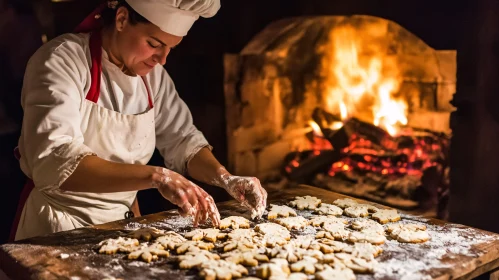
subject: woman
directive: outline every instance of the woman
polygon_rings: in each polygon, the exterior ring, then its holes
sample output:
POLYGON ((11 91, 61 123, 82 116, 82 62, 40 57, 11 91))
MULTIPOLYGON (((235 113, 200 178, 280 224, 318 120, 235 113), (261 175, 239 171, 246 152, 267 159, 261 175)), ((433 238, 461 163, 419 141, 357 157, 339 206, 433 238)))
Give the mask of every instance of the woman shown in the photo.
POLYGON ((179 207, 182 213, 194 217, 194 226, 209 219, 218 227, 220 217, 212 197, 199 187, 180 174, 187 174, 197 180, 223 188, 255 214, 261 216, 265 207, 267 194, 256 178, 232 176, 212 155, 211 148, 202 134, 194 127, 190 112, 178 95, 171 79, 163 67, 170 50, 178 45, 199 16, 212 17, 220 7, 219 0, 128 0, 124 1, 109 1, 105 11, 98 10, 88 17, 79 29, 91 33, 65 34, 44 45, 28 62, 22 95, 24 119, 19 145, 20 163, 23 172, 33 180, 32 190, 24 205, 15 236, 17 240, 39 235, 122 219, 130 209, 138 214, 136 191, 156 187, 163 197, 179 207), (166 168, 145 165, 151 157, 156 146, 165 160, 166 168))

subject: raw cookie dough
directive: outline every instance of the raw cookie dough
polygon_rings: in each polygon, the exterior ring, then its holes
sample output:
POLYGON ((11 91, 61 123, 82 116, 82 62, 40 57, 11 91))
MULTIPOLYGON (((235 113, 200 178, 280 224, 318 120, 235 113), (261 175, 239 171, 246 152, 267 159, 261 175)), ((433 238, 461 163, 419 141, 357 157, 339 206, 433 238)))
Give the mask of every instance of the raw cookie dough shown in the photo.
POLYGON ((275 222, 285 227, 289 230, 294 229, 302 229, 306 227, 309 223, 309 221, 303 217, 302 216, 298 216, 296 217, 292 217, 276 219, 275 222))
POLYGON ((374 231, 364 231, 362 232, 355 231, 351 232, 348 238, 349 241, 355 243, 359 243, 366 242, 377 245, 383 244, 386 240, 386 237, 382 234, 380 234, 374 231))
POLYGON ((289 231, 284 227, 280 225, 273 223, 262 223, 255 226, 255 231, 262 234, 261 241, 268 247, 272 247, 276 245, 282 245, 288 243, 291 237, 289 231))
POLYGON ((426 230, 426 226, 422 225, 412 224, 397 224, 388 226, 387 232, 389 232, 391 238, 403 243, 422 243, 427 241, 431 238, 426 230))
MULTIPOLYGON (((332 223, 327 223, 323 225, 323 229, 327 232, 329 232, 334 238, 335 239, 344 240, 350 236, 351 233, 352 232, 346 229, 344 224, 332 223)), ((330 238, 328 237, 326 236, 326 238, 330 238)))
POLYGON ((223 250, 225 252, 234 251, 232 250, 246 251, 254 249, 258 247, 257 244, 254 243, 252 239, 239 239, 237 240, 230 240, 222 244, 223 250))
POLYGON ((345 219, 331 216, 317 216, 319 217, 315 217, 310 220, 310 224, 311 224, 316 227, 321 227, 325 225, 326 224, 338 224, 345 225, 349 222, 345 219))
POLYGON ((314 212, 314 213, 322 215, 329 215, 336 216, 340 216, 343 214, 343 210, 340 208, 334 205, 330 204, 322 203, 319 208, 315 209, 314 212))
POLYGON ((372 215, 372 218, 382 224, 385 224, 389 222, 395 222, 400 220, 401 218, 396 209, 381 209, 372 215))
POLYGON ((305 256, 303 259, 295 263, 291 264, 290 269, 294 272, 303 272, 310 275, 315 273, 316 269, 315 265, 318 263, 318 260, 314 258, 305 256))
POLYGON ((181 245, 181 244, 187 240, 184 237, 177 233, 172 231, 168 231, 162 236, 158 237, 155 241, 155 243, 161 244, 162 246, 171 250, 175 249, 176 247, 181 245))
POLYGON ((268 213, 268 218, 269 220, 279 218, 277 217, 282 217, 297 216, 297 214, 295 210, 289 207, 284 205, 280 206, 281 205, 276 205, 270 204, 271 208, 269 212, 268 213))
POLYGON ((361 231, 374 231, 380 234, 383 234, 385 230, 383 226, 377 222, 372 220, 366 219, 359 219, 352 222, 351 227, 356 230, 361 231))
POLYGON ((159 257, 167 257, 169 256, 169 252, 163 249, 165 248, 159 244, 156 243, 149 246, 144 246, 139 249, 132 252, 128 255, 128 259, 130 259, 134 260, 139 258, 140 257, 143 261, 147 262, 151 262, 153 260, 157 260, 159 255, 159 257))
POLYGON ((247 270, 244 266, 223 260, 209 260, 201 264, 201 270, 199 275, 205 279, 209 280, 224 279, 240 278, 241 277, 248 274, 247 270))
POLYGON ((214 244, 212 243, 208 243, 201 241, 186 241, 183 243, 178 245, 176 249, 177 254, 183 254, 188 251, 193 251, 210 250, 214 248, 214 244))
POLYGON ((224 239, 228 236, 222 232, 221 234, 219 229, 208 228, 210 229, 198 229, 192 230, 192 231, 185 234, 185 237, 192 240, 196 241, 203 240, 211 242, 216 242, 218 238, 219 239, 224 239))
POLYGON ((153 238, 156 238, 164 235, 166 233, 163 231, 153 227, 147 227, 149 228, 144 228, 138 229, 130 233, 130 237, 137 239, 141 239, 145 241, 149 241, 153 238))
POLYGON ((374 259, 369 261, 361 258, 355 257, 350 254, 344 253, 337 253, 335 256, 342 261, 345 265, 347 267, 358 273, 373 273, 376 268, 378 264, 378 262, 374 259))
POLYGON ((300 210, 308 209, 310 210, 314 210, 321 204, 321 200, 315 197, 310 196, 306 195, 308 196, 300 197, 295 197, 295 200, 289 202, 289 205, 296 208, 300 210))
POLYGON ((315 279, 320 280, 329 280, 333 279, 342 280, 355 280, 356 278, 355 274, 354 273, 351 269, 347 268, 331 268, 330 266, 326 266, 326 268, 322 271, 315 274, 315 279))
POLYGON ((346 208, 343 213, 347 216, 355 218, 361 217, 365 217, 369 215, 368 207, 360 205, 357 205, 346 208))
POLYGON ((212 260, 217 260, 221 257, 217 254, 211 253, 208 251, 190 251, 192 252, 188 252, 184 255, 176 257, 179 262, 179 267, 182 269, 192 269, 190 268, 196 267, 207 261, 212 260))
POLYGON ((271 263, 267 263, 260 265, 256 270, 256 276, 262 279, 268 279, 272 277, 272 278, 281 279, 276 277, 287 277, 283 279, 285 279, 289 276, 290 272, 289 266, 288 262, 284 259, 273 259, 269 262, 271 263))
POLYGON ((343 209, 353 206, 357 205, 358 204, 356 201, 349 198, 344 198, 342 199, 338 199, 333 202, 333 205, 337 206, 343 209))
POLYGON ((229 216, 229 217, 222 219, 220 225, 220 229, 225 229, 230 228, 234 229, 243 228, 250 228, 250 221, 243 217, 237 216, 229 216))
POLYGON ((228 261, 232 262, 236 264, 241 264, 245 266, 249 266, 253 267, 258 265, 259 263, 264 262, 264 263, 269 262, 269 260, 267 256, 258 252, 257 250, 254 250, 250 251, 235 251, 223 254, 222 255, 221 257, 227 261, 228 261))
POLYGON ((109 239, 102 241, 98 244, 99 248, 99 253, 102 254, 114 254, 118 252, 127 253, 129 253, 138 248, 140 242, 136 239, 119 237, 115 239, 109 239))

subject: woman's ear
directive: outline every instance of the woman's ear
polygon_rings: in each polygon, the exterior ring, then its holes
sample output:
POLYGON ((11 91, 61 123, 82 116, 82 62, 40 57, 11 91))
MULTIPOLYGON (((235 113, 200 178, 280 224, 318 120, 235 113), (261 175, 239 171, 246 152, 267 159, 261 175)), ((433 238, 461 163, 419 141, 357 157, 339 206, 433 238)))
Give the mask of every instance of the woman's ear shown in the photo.
POLYGON ((128 22, 129 12, 127 8, 123 7, 119 7, 116 13, 115 22, 115 26, 117 30, 118 31, 122 31, 128 22))

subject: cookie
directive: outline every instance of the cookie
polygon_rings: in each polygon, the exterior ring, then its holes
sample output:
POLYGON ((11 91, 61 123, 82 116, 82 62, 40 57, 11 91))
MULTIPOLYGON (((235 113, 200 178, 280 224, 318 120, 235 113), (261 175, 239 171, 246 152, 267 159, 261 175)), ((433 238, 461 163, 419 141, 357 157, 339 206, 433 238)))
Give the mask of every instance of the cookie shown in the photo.
POLYGON ((372 215, 372 218, 382 224, 385 224, 389 222, 395 222, 400 220, 401 218, 396 209, 381 209, 372 215))
POLYGON ((256 276, 262 279, 268 279, 272 277, 272 279, 281 279, 277 277, 287 277, 283 279, 285 279, 290 275, 290 271, 289 266, 287 261, 283 259, 273 259, 268 263, 263 264, 256 268, 256 276))
POLYGON ((234 251, 232 250, 247 251, 252 250, 258 247, 257 246, 251 239, 240 239, 238 240, 230 240, 222 244, 223 250, 225 252, 234 251))
POLYGON ((422 243, 427 241, 431 238, 426 230, 426 226, 422 225, 412 224, 399 224, 395 225, 390 225, 387 230, 392 238, 402 243, 422 243))
POLYGON ((265 244, 269 247, 275 246, 276 244, 280 245, 285 244, 291 239, 290 232, 286 228, 280 225, 273 223, 261 223, 254 227, 255 231, 263 235, 262 240, 265 244))
POLYGON ((179 256, 177 257, 177 261, 179 261, 179 267, 182 269, 191 269, 191 268, 199 266, 203 263, 212 260, 217 260, 221 257, 217 254, 211 253, 208 251, 189 251, 191 252, 187 252, 185 255, 179 256))
POLYGON ((289 207, 284 205, 280 206, 271 204, 271 208, 269 212, 267 217, 269 220, 278 218, 279 217, 283 217, 285 218, 291 216, 297 216, 297 215, 296 211, 289 207))
POLYGON ((184 237, 177 233, 172 231, 167 231, 164 235, 157 238, 156 237, 155 243, 157 243, 161 245, 165 248, 172 250, 179 246, 187 240, 184 237))
POLYGON ((331 240, 332 239, 323 238, 325 239, 321 239, 317 240, 320 245, 320 250, 325 254, 327 254, 337 252, 341 252, 350 251, 352 247, 348 244, 343 242, 331 240))
POLYGON ((333 206, 334 205, 338 207, 343 209, 354 206, 358 204, 356 201, 349 198, 344 198, 342 199, 338 199, 333 202, 333 206))
POLYGON ((320 280, 328 280, 332 279, 343 280, 355 280, 356 278, 355 274, 354 273, 351 269, 347 268, 332 268, 328 265, 324 270, 315 274, 315 279, 320 280))
POLYGON ((232 262, 236 264, 241 264, 245 266, 255 267, 256 266, 260 263, 264 263, 269 262, 269 260, 267 256, 258 252, 257 250, 253 250, 251 251, 236 251, 223 254, 222 255, 221 257, 227 261, 232 262))
POLYGON ((193 240, 196 241, 203 240, 211 242, 216 242, 218 238, 219 239, 224 239, 228 236, 224 233, 220 233, 220 230, 211 228, 209 229, 198 229, 192 230, 192 231, 185 234, 185 238, 193 240))
POLYGON ((295 247, 298 248, 316 250, 320 250, 320 242, 313 237, 309 236, 303 236, 298 239, 294 239, 290 241, 290 244, 295 247))
POLYGON ((289 202, 289 205, 296 208, 300 210, 308 209, 309 210, 314 210, 321 204, 321 200, 315 197, 310 196, 306 195, 308 196, 300 197, 295 197, 295 200, 289 202))
POLYGON ((374 231, 380 234, 383 234, 385 230, 383 226, 377 222, 372 220, 366 219, 359 219, 354 221, 353 221, 351 225, 352 228, 358 231, 374 231))
POLYGON ((128 259, 135 260, 139 258, 140 258, 144 261, 149 263, 153 260, 157 260, 159 256, 160 257, 167 257, 169 256, 169 252, 163 249, 165 248, 159 244, 156 243, 149 246, 143 246, 139 249, 132 252, 128 255, 128 259))
POLYGON ((375 213, 382 209, 380 209, 375 206, 368 204, 359 204, 357 205, 362 206, 367 207, 367 208, 370 214, 371 213, 375 213))
POLYGON ((322 228, 333 235, 334 239, 343 240, 344 240, 350 236, 351 233, 352 232, 346 229, 344 224, 332 223, 325 223, 322 228))
POLYGON ((323 203, 319 207, 314 210, 314 213, 322 215, 329 215, 336 216, 340 216, 343 214, 343 210, 335 205, 323 203))
POLYGON ((295 248, 294 246, 290 244, 286 244, 286 245, 278 247, 276 247, 268 251, 268 253, 271 258, 284 259, 289 263, 293 263, 298 261, 302 259, 303 256, 298 252, 299 248, 295 248))
POLYGON ((369 215, 368 207, 360 205, 357 205, 346 208, 344 211, 344 214, 349 217, 357 218, 360 217, 365 217, 369 215))
POLYGON ((186 241, 183 243, 178 245, 176 249, 177 254, 184 254, 185 252, 192 251, 197 252, 195 251, 206 250, 210 250, 214 248, 214 244, 212 243, 208 243, 201 241, 186 241))
POLYGON ((243 217, 237 216, 229 216, 229 217, 222 219, 220 225, 220 229, 225 229, 230 228, 234 229, 245 228, 250 228, 250 221, 243 217))
POLYGON ((355 257, 350 254, 344 253, 337 253, 335 256, 345 264, 345 266, 351 269, 355 272, 362 273, 373 273, 378 263, 376 260, 371 260, 369 261, 361 258, 355 257))
POLYGON ((349 248, 342 251, 348 253, 349 253, 354 257, 356 257, 364 259, 369 261, 372 260, 380 254, 381 254, 383 250, 378 246, 373 245, 369 243, 355 243, 354 246, 347 247, 349 248))
POLYGON ((348 240, 353 243, 358 243, 367 242, 372 244, 379 245, 383 244, 386 240, 386 238, 384 234, 380 234, 374 231, 362 231, 364 232, 352 231, 348 237, 348 240))
POLYGON ((138 248, 140 242, 136 239, 119 237, 115 239, 109 239, 102 241, 98 244, 99 248, 98 252, 101 254, 114 254, 118 252, 127 253, 129 253, 138 248))
POLYGON ((309 221, 303 217, 302 216, 298 216, 296 217, 292 217, 276 219, 275 222, 285 227, 289 230, 294 229, 302 229, 306 227, 309 223, 309 221))
POLYGON ((312 218, 309 222, 312 225, 316 227, 321 227, 325 225, 326 224, 339 224, 344 225, 348 224, 348 221, 346 219, 330 216, 320 216, 312 218))
POLYGON ((227 235, 229 240, 241 240, 243 239, 248 240, 252 240, 253 237, 257 235, 257 233, 252 229, 244 229, 238 228, 240 229, 235 229, 228 233, 227 235))
POLYGON ((164 235, 166 233, 163 231, 153 227, 147 227, 149 228, 144 228, 138 229, 134 231, 129 234, 132 238, 138 239, 140 240, 141 239, 145 241, 150 241, 151 239, 159 237, 164 235))
POLYGON ((318 262, 317 259, 310 257, 304 257, 303 259, 290 265, 290 270, 294 272, 303 272, 310 275, 315 273, 316 269, 315 266, 318 262))
POLYGON ((248 270, 244 266, 223 260, 209 260, 201 264, 201 270, 199 274, 202 278, 210 280, 222 279, 226 279, 239 278, 243 276, 248 274, 248 270))

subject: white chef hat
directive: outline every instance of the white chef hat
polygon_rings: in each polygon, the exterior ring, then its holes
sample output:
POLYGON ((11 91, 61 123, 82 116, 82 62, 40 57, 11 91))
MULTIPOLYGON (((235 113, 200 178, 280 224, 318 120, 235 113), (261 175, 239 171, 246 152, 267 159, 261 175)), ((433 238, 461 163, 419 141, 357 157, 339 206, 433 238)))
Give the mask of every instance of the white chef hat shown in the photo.
POLYGON ((220 8, 220 0, 125 0, 135 11, 148 20, 159 27, 163 31, 178 36, 185 36, 194 23, 200 16, 206 18, 214 16, 220 8))

